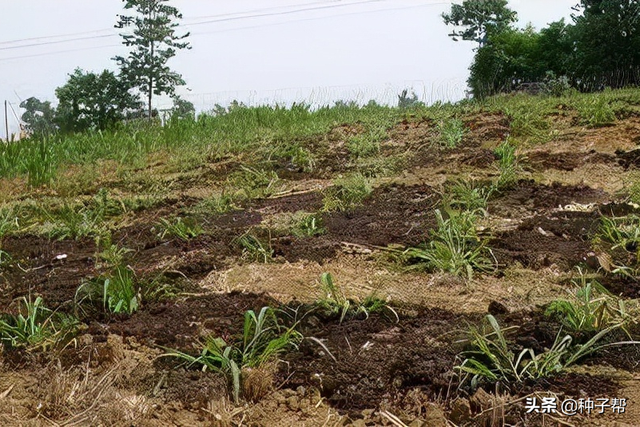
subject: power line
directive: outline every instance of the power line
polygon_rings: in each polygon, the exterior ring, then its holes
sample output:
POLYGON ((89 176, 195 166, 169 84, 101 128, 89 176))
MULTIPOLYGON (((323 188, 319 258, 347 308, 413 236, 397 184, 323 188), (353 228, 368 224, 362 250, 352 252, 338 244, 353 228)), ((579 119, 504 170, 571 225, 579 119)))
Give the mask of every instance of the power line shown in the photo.
MULTIPOLYGON (((267 23, 258 25, 241 27, 228 29, 193 33, 194 36, 219 33, 264 27, 282 25, 290 23, 326 19, 341 16, 359 15, 367 13, 375 13, 387 11, 394 11, 419 8, 436 5, 449 4, 451 3, 444 1, 437 1, 435 2, 425 3, 418 5, 381 9, 370 10, 362 12, 354 12, 338 14, 333 15, 277 22, 267 23)), ((230 20, 247 19, 258 17, 280 15, 286 15, 308 10, 329 9, 354 5, 382 2, 387 0, 365 0, 359 2, 329 6, 309 8, 283 12, 268 14, 248 15, 243 17, 231 18, 225 18, 220 20, 196 23, 201 24, 226 21, 230 20)), ((4 58, 0 58, 0 62, 12 60, 29 58, 81 51, 122 46, 119 44, 113 45, 107 45, 65 50, 4 58)), ((115 36, 114 34, 107 36, 99 36, 83 38, 81 39, 101 38, 115 36)), ((43 45, 57 43, 61 42, 44 42, 43 45)), ((75 40, 65 40, 69 42, 75 40)), ((33 46, 40 45, 35 43, 33 46)))
MULTIPOLYGON (((254 13, 259 11, 282 9, 282 7, 257 9, 252 10, 245 14, 239 13, 224 14, 190 18, 191 19, 216 18, 203 21, 182 25, 185 27, 215 23, 274 16, 279 16, 299 13, 303 12, 339 8, 387 1, 389 0, 364 0, 348 3, 330 4, 325 4, 325 2, 316 2, 310 4, 324 4, 324 6, 305 7, 287 11, 267 13, 254 13)), ((117 37, 119 34, 107 34, 105 35, 98 35, 70 38, 63 40, 52 40, 35 43, 26 44, 22 44, 15 46, 0 47, 0 50, 7 50, 25 48, 87 40, 104 38, 117 37)), ((65 37, 76 35, 93 34, 112 30, 105 29, 81 33, 73 33, 65 35, 58 35, 29 38, 0 42, 1 45, 20 43, 27 41, 32 41, 47 38, 47 39, 65 37)), ((335 0, 331 2, 335 3, 335 0)))

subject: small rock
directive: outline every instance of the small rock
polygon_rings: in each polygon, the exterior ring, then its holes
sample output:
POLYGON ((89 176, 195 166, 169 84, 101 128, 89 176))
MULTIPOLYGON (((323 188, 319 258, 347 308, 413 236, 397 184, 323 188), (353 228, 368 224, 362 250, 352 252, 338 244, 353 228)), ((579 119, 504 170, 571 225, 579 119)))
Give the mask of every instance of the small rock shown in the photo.
POLYGON ((358 420, 354 420, 351 424, 352 427, 367 427, 366 422, 362 419, 356 419, 358 420))
POLYGON ((287 403, 290 409, 295 411, 299 409, 299 399, 296 395, 292 396, 287 399, 287 403))
POLYGON ((427 425, 423 420, 419 419, 415 419, 409 424, 407 425, 410 427, 426 427, 427 425))
POLYGON ((297 387, 296 392, 299 396, 304 396, 306 393, 306 389, 305 387, 301 385, 302 386, 297 387))

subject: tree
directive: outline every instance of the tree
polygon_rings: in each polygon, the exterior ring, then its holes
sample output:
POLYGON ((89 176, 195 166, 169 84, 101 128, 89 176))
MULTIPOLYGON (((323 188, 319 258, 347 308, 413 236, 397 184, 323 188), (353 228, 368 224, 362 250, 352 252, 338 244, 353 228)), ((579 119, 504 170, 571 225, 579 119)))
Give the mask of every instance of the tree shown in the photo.
POLYGON ((29 134, 38 136, 50 134, 56 131, 56 126, 54 122, 55 110, 49 101, 41 101, 33 96, 20 103, 20 107, 26 110, 21 117, 26 124, 26 129, 29 134))
POLYGON ((63 86, 59 87, 55 91, 59 101, 55 118, 55 122, 63 132, 76 132, 91 129, 106 129, 124 118, 128 112, 139 110, 142 106, 137 97, 129 92, 129 87, 126 82, 121 81, 113 72, 105 70, 98 74, 84 71, 78 68, 69 77, 68 81, 63 86))
POLYGON ((174 95, 176 86, 185 84, 181 75, 173 71, 167 66, 167 62, 181 49, 190 48, 189 43, 183 41, 189 34, 177 35, 175 29, 178 25, 174 20, 183 18, 176 8, 165 4, 168 0, 123 0, 125 4, 124 9, 136 11, 134 16, 118 15, 119 19, 116 28, 129 29, 128 33, 121 33, 124 45, 133 48, 127 57, 118 56, 114 58, 120 67, 122 78, 141 91, 147 97, 148 111, 148 117, 152 118, 152 98, 154 94, 159 96, 163 94, 174 95))
POLYGON ((573 36, 575 43, 575 56, 573 60, 575 78, 580 80, 582 88, 586 90, 593 90, 605 86, 619 87, 640 82, 638 71, 640 64, 640 1, 634 0, 581 0, 580 5, 573 9, 580 13, 572 16, 574 21, 573 36))
POLYGON ((453 25, 458 28, 453 30, 449 35, 454 41, 458 41, 458 36, 464 40, 474 41, 478 43, 479 48, 485 45, 488 39, 491 35, 500 33, 509 28, 511 23, 517 21, 517 13, 507 7, 507 0, 464 0, 462 4, 452 4, 450 13, 442 13, 442 17, 446 25, 453 25))
POLYGON ((173 97, 173 107, 171 111, 171 118, 174 119, 195 118, 195 113, 196 111, 193 103, 180 97, 177 95, 173 97))

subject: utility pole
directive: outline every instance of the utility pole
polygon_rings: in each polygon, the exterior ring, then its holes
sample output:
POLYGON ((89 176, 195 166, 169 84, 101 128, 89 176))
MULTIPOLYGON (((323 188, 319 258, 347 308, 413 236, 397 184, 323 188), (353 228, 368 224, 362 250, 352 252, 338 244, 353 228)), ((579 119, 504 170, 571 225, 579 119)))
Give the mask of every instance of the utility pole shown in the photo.
POLYGON ((8 119, 7 104, 7 100, 5 100, 4 103, 4 111, 5 125, 6 137, 6 141, 9 142, 9 134, 8 119))

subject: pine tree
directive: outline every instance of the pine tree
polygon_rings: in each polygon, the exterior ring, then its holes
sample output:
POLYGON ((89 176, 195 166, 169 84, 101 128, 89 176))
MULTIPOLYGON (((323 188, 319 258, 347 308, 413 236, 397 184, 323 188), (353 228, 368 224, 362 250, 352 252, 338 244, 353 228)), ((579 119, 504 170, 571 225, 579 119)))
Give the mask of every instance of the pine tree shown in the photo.
POLYGON ((176 86, 185 84, 181 75, 173 71, 167 66, 167 62, 176 55, 178 49, 190 48, 189 42, 183 41, 190 34, 177 35, 175 31, 179 24, 175 21, 182 18, 182 14, 175 8, 166 4, 168 0, 123 0, 125 4, 124 8, 133 11, 134 15, 120 15, 116 28, 130 30, 121 34, 124 45, 133 48, 127 57, 118 56, 113 58, 120 66, 122 79, 129 83, 132 88, 137 88, 147 97, 148 111, 148 117, 152 118, 152 100, 154 94, 159 96, 163 94, 174 95, 176 86))

